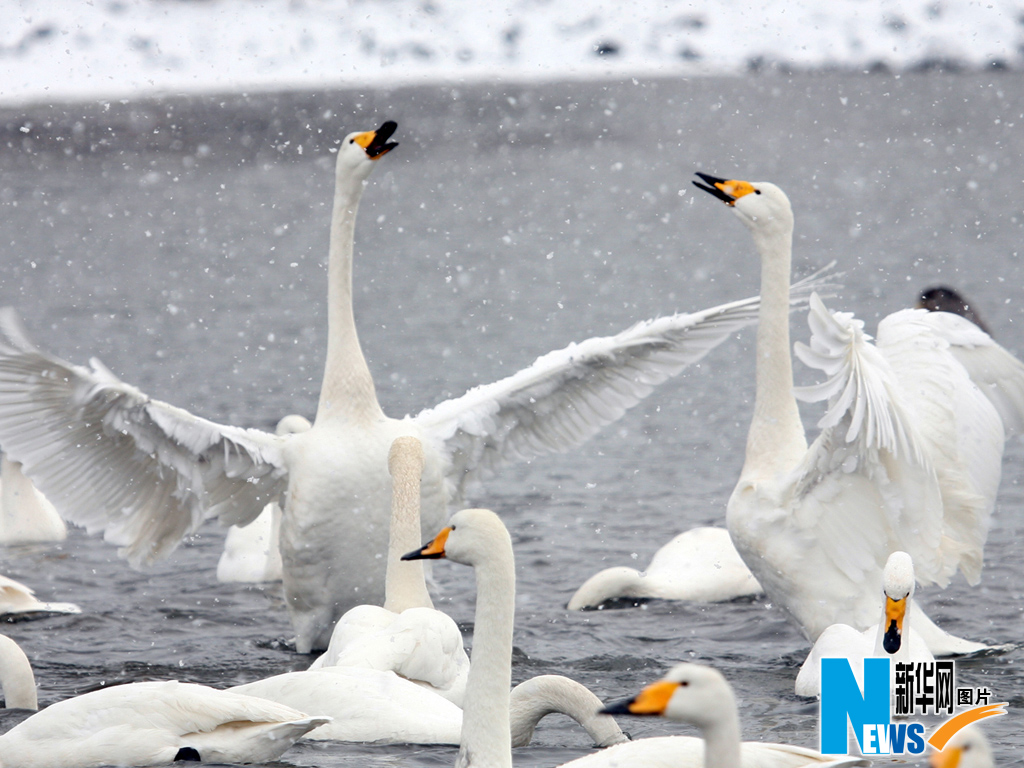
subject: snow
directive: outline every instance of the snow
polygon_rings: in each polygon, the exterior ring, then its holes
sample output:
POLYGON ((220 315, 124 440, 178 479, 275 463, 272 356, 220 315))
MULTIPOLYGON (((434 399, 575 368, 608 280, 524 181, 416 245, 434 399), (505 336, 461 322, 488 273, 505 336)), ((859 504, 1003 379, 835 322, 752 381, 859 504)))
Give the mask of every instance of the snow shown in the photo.
POLYGON ((419 82, 524 81, 663 75, 731 74, 765 66, 858 71, 882 66, 895 71, 932 66, 952 66, 977 70, 995 64, 1016 69, 1024 67, 1024 0, 804 0, 764 0, 760 2, 661 0, 348 0, 0 0, 0 103, 9 105, 170 93, 400 85, 419 82))

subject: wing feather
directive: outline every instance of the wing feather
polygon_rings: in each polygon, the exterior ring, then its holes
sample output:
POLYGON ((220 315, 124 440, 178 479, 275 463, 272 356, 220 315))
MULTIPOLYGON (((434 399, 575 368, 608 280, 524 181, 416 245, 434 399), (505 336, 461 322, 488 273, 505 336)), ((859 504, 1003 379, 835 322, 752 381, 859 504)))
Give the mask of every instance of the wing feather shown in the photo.
MULTIPOLYGON (((469 483, 482 479, 503 462, 528 460, 541 455, 564 451, 583 443, 604 426, 616 420, 653 391, 661 383, 702 359, 706 354, 741 329, 757 322, 760 299, 755 297, 688 314, 680 314, 644 321, 614 336, 592 338, 546 354, 521 371, 496 383, 480 386, 414 417, 426 435, 450 461, 448 476, 454 487, 454 498, 462 498, 469 483)), ((793 307, 804 306, 811 291, 834 289, 832 264, 792 286, 793 307)))
POLYGON ((284 488, 286 475, 281 450, 283 439, 263 431, 220 425, 148 396, 117 378, 96 359, 87 367, 73 365, 34 349, 9 309, 0 316, 0 442, 65 518, 94 532, 103 530, 105 539, 122 547, 122 554, 135 565, 165 556, 209 516, 216 513, 224 524, 244 523, 254 518, 268 501, 276 499, 284 488))

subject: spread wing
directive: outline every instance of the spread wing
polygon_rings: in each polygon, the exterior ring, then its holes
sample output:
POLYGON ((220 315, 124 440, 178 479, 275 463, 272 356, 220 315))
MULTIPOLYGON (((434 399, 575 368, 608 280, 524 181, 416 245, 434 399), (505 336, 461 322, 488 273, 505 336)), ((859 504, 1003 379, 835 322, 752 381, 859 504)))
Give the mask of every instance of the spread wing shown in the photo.
MULTIPOLYGON (((805 364, 823 371, 829 377, 819 385, 798 389, 797 396, 808 401, 828 400, 827 412, 818 425, 823 429, 799 470, 795 491, 799 512, 797 524, 812 532, 826 557, 855 585, 873 584, 889 553, 899 548, 911 554, 919 581, 945 584, 959 567, 971 581, 977 579, 994 496, 991 473, 973 471, 974 464, 998 464, 1004 438, 997 414, 949 350, 947 343, 931 332, 918 309, 890 315, 880 326, 878 345, 871 344, 861 322, 846 313, 830 313, 816 296, 812 296, 809 320, 812 331, 811 347, 796 344, 796 354, 805 364)), ((876 601, 874 590, 865 590, 866 600, 876 601)))
POLYGON ((22 332, 10 309, 0 315, 0 443, 64 517, 92 532, 103 530, 107 540, 122 547, 122 553, 134 566, 166 556, 213 511, 225 525, 248 522, 283 491, 287 479, 280 450, 284 439, 262 431, 220 425, 148 396, 120 380, 94 358, 87 367, 73 365, 35 349, 22 332))
MULTIPOLYGON (((450 461, 448 477, 455 487, 455 498, 462 498, 467 485, 485 477, 500 464, 567 450, 584 442, 604 426, 616 420, 653 391, 655 387, 703 358, 706 354, 741 329, 757 322, 760 298, 754 297, 690 314, 681 314, 644 321, 614 336, 593 338, 541 356, 529 367, 503 380, 474 388, 459 398, 451 399, 414 417, 424 433, 450 461)), ((791 300, 794 307, 804 306, 811 291, 833 289, 831 265, 794 285, 791 300)))

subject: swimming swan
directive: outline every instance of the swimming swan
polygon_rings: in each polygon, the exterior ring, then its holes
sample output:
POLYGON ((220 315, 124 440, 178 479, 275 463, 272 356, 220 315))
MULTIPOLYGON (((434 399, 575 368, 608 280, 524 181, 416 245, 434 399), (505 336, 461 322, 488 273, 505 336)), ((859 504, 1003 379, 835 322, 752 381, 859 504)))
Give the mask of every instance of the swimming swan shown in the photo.
MULTIPOLYGON (((283 572, 279 543, 282 509, 276 500, 267 504, 256 519, 244 526, 232 526, 228 529, 222 554, 218 562, 216 574, 218 581, 256 583, 281 581, 283 572)), ((282 436, 308 431, 312 425, 304 416, 291 414, 280 419, 275 430, 276 435, 282 436)))
POLYGON ((23 473, 20 464, 4 454, 0 459, 0 544, 7 545, 29 543, 63 541, 67 536, 66 525, 53 506, 23 473))
POLYGON ((935 660, 924 640, 918 637, 912 630, 913 600, 915 581, 912 558, 906 552, 894 552, 887 561, 883 573, 883 600, 882 621, 862 632, 845 624, 834 624, 824 630, 818 638, 800 669, 795 682, 795 694, 802 696, 815 697, 820 695, 820 663, 822 658, 848 658, 851 662, 851 668, 859 684, 863 687, 863 658, 887 656, 899 662, 927 662, 935 660))
MULTIPOLYGON (((460 768, 511 768, 511 736, 508 725, 510 701, 508 682, 510 678, 515 596, 515 568, 511 542, 507 529, 492 511, 479 509, 465 509, 453 515, 448 525, 428 544, 405 555, 408 559, 443 558, 474 567, 477 589, 474 641, 459 750, 455 765, 460 768)), ((564 764, 573 768, 612 768, 616 766, 643 766, 647 768, 697 768, 703 762, 703 742, 697 738, 677 736, 639 740, 623 743, 564 764)), ((861 760, 848 758, 836 760, 802 748, 754 743, 744 750, 743 768, 785 768, 806 765, 861 765, 861 760)), ((732 718, 737 719, 733 705, 732 718)), ((735 729, 738 744, 738 724, 735 729)))
POLYGON ((981 729, 973 725, 968 725, 956 733, 947 743, 944 749, 940 752, 933 752, 929 757, 930 768, 994 768, 994 758, 988 740, 981 729))
MULTIPOLYGON (((358 340, 352 306, 353 230, 366 180, 379 159, 397 145, 388 141, 397 126, 389 121, 376 131, 349 134, 338 148, 328 270, 328 349, 316 418, 310 431, 286 436, 216 424, 150 397, 118 379, 96 359, 88 368, 71 365, 35 349, 8 312, 2 326, 6 341, 0 345, 0 442, 67 519, 104 534, 135 566, 166 555, 211 515, 225 524, 244 524, 287 490, 280 540, 286 601, 300 653, 327 647, 335 621, 352 605, 383 601, 390 484, 386 469, 386 455, 395 437, 413 434, 425 444, 421 518, 427 531, 441 525, 449 502, 457 505, 467 486, 502 464, 575 447, 737 331, 756 320, 757 298, 643 322, 615 336, 591 339, 545 355, 521 372, 400 421, 384 416, 358 340), (355 551, 343 544, 354 537, 363 543, 355 551)), ((813 278, 796 292, 805 295, 815 286, 813 278)))
POLYGON ((368 605, 356 606, 342 616, 335 627, 327 651, 312 664, 310 669, 334 666, 355 666, 390 671, 427 688, 461 707, 469 668, 469 659, 464 649, 462 635, 453 619, 443 612, 435 610, 426 587, 422 562, 402 562, 400 557, 421 541, 420 506, 420 483, 424 460, 422 445, 415 437, 403 436, 393 441, 388 458, 388 468, 393 484, 384 606, 368 605))
POLYGON ((685 739, 698 744, 688 761, 667 762, 663 765, 689 765, 707 768, 728 768, 758 766, 773 766, 780 768, 799 765, 837 766, 869 765, 869 761, 860 758, 828 756, 797 746, 760 742, 741 742, 738 712, 732 688, 718 670, 700 664, 686 663, 675 666, 663 680, 648 686, 633 698, 609 706, 602 711, 609 714, 658 715, 675 721, 693 724, 701 730, 701 738, 668 736, 668 740, 685 739))
POLYGON ((586 580, 568 601, 568 610, 596 608, 608 601, 619 598, 652 598, 713 603, 762 594, 763 589, 738 554, 725 528, 698 527, 679 534, 656 552, 647 568, 642 572, 626 567, 614 567, 603 570, 586 580))
MULTIPOLYGON (((811 346, 797 345, 796 354, 807 364, 824 371, 829 379, 802 392, 804 400, 829 400, 818 439, 808 448, 794 395, 789 340, 789 286, 793 217, 788 197, 774 184, 724 180, 698 173, 705 183, 696 185, 728 203, 753 236, 761 258, 761 312, 757 336, 756 396, 743 470, 727 506, 727 525, 735 545, 773 603, 784 609, 812 642, 831 624, 845 623, 862 630, 878 621, 884 562, 892 550, 910 553, 920 582, 946 585, 958 567, 972 584, 979 580, 983 547, 1000 475, 1005 426, 990 398, 1004 399, 1007 410, 1024 413, 1022 365, 974 325, 956 315, 912 309, 898 312, 881 321, 875 346, 849 313, 830 313, 816 296, 811 297, 811 346), (970 377, 987 378, 981 390, 970 377)), ((955 638, 937 629, 920 610, 915 611, 914 628, 936 656, 972 652, 985 646, 955 638)))
POLYGON ((74 604, 61 602, 53 603, 39 601, 34 595, 33 590, 23 584, 8 577, 0 575, 0 616, 39 614, 74 614, 81 613, 80 607, 74 604))
MULTIPOLYGON (((0 768, 96 768, 113 765, 125 767, 161 765, 183 760, 223 763, 249 763, 275 760, 305 733, 327 722, 329 718, 311 717, 285 706, 255 698, 188 683, 167 681, 130 683, 97 690, 52 704, 0 735, 0 768)), ((7 704, 35 708, 35 682, 28 660, 14 642, 0 635, 0 679, 7 704)))

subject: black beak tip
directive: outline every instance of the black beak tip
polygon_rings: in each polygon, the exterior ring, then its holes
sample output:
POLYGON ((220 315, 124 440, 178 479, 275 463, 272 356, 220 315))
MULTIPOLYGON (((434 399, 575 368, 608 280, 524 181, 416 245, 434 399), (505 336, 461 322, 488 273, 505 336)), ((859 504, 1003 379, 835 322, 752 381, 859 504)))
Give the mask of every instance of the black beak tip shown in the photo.
POLYGON ((397 129, 397 122, 392 120, 386 120, 376 132, 381 141, 386 141, 397 129))
POLYGON ((722 178, 712 176, 701 172, 695 172, 695 175, 702 179, 706 183, 713 186, 714 184, 723 183, 727 180, 722 178))
POLYGON ((899 651, 901 646, 901 636, 899 631, 896 627, 895 621, 892 621, 889 628, 884 634, 882 643, 884 651, 891 655, 899 651))
POLYGON ((706 192, 728 204, 731 205, 735 202, 734 198, 721 190, 716 184, 723 184, 726 180, 706 174, 697 171, 695 175, 707 183, 693 182, 696 187, 706 192))
POLYGON ((616 715, 631 714, 629 708, 629 707, 633 700, 631 699, 627 699, 610 704, 599 710, 598 714, 607 715, 616 715))
POLYGON ((400 559, 402 561, 409 561, 418 559, 422 559, 422 548, 403 554, 400 559))

